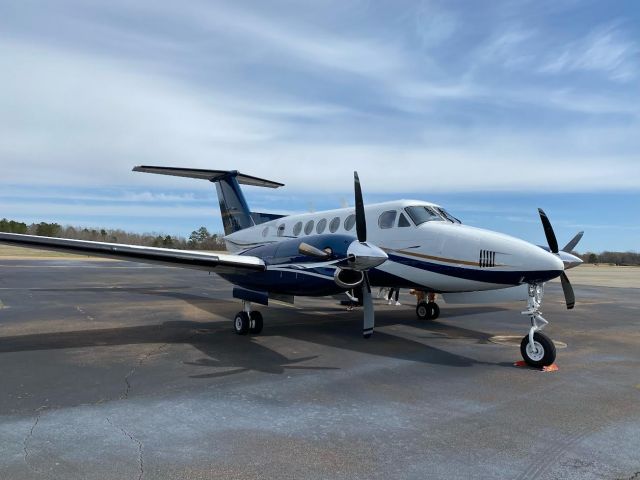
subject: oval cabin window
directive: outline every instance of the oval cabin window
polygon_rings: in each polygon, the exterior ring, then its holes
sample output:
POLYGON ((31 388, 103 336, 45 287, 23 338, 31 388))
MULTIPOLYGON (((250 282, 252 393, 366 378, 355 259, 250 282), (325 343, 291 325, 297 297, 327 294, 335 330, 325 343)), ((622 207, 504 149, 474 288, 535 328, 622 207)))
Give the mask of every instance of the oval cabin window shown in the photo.
POLYGON ((314 226, 314 220, 309 220, 306 224, 304 230, 305 234, 307 235, 311 234, 312 231, 314 226))
POLYGON ((318 223, 316 228, 316 232, 319 234, 323 233, 325 229, 327 224, 327 220, 325 219, 321 219, 318 223))
POLYGON ((350 231, 354 227, 356 219, 355 218, 355 214, 351 214, 346 218, 344 222, 344 226, 345 230, 350 231))

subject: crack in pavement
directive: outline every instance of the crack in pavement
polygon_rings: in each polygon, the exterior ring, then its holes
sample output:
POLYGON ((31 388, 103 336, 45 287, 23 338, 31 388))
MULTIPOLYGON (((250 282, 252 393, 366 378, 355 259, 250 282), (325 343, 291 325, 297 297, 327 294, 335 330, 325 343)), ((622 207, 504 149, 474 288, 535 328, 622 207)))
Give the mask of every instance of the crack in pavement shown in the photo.
POLYGON ((145 361, 153 355, 160 353, 163 349, 169 345, 168 343, 165 343, 156 348, 155 348, 139 358, 137 363, 127 374, 124 379, 125 385, 126 385, 124 393, 120 397, 120 399, 128 399, 129 394, 132 387, 130 382, 130 378, 134 375, 138 368, 140 368, 145 361))
POLYGON ((33 433, 40 420, 42 406, 36 410, 37 413, 34 422, 25 438, 23 442, 24 460, 28 468, 39 474, 43 472, 30 465, 28 458, 29 456, 29 443, 32 437, 33 437, 33 433))
POLYGON ((137 445, 138 455, 138 467, 139 471, 138 480, 143 479, 144 473, 143 446, 142 442, 132 435, 125 429, 114 424, 109 417, 106 417, 106 421, 113 427, 118 429, 125 436, 137 445))
MULTIPOLYGON (((172 343, 168 342, 162 344, 158 347, 151 350, 138 359, 137 363, 127 374, 124 379, 125 385, 126 385, 124 393, 120 397, 121 401, 122 400, 128 399, 129 394, 132 387, 130 379, 142 365, 142 364, 152 356, 160 353, 160 352, 172 343)), ((198 330, 188 335, 180 341, 183 343, 189 342, 192 339, 198 336, 198 330)))

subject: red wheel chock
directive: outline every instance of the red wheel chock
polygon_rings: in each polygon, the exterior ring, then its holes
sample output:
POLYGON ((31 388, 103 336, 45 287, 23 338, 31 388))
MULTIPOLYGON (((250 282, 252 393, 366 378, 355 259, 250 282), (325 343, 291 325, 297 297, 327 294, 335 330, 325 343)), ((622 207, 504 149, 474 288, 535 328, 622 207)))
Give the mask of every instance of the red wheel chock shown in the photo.
POLYGON ((519 367, 526 367, 538 370, 542 372, 555 372, 559 370, 559 367, 554 363, 548 366, 543 367, 538 369, 538 368, 531 367, 524 361, 522 360, 514 362, 514 366, 519 367))

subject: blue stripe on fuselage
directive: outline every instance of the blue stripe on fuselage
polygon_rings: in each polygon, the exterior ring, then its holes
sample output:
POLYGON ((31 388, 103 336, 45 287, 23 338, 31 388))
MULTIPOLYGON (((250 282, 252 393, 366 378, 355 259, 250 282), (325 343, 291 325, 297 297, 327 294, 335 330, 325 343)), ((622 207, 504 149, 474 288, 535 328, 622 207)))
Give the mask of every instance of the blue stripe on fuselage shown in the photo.
POLYGON ((534 271, 500 271, 485 269, 473 269, 450 265, 445 265, 397 255, 387 252, 390 260, 400 264, 423 270, 448 276, 481 282, 506 285, 518 285, 522 283, 527 283, 542 282, 550 280, 559 276, 561 272, 552 270, 534 271))

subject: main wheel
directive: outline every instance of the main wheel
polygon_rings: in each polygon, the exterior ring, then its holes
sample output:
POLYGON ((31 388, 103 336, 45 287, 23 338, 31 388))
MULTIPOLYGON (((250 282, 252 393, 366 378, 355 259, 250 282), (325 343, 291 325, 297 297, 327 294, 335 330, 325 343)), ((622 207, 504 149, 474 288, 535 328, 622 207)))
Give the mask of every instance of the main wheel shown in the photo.
POLYGON ((245 335, 249 332, 250 326, 250 320, 249 316, 246 312, 242 311, 237 313, 234 319, 234 330, 236 334, 241 335, 245 335))
POLYGON ((540 368, 551 365, 555 361, 556 355, 556 349, 552 340, 547 336, 540 332, 534 332, 534 343, 532 346, 529 342, 529 335, 525 335, 522 340, 520 348, 522 357, 527 364, 536 368, 540 368))
POLYGON ((439 306, 434 302, 423 302, 418 303, 416 307, 416 314, 420 320, 434 320, 438 318, 440 313, 439 306))
POLYGON ((250 325, 249 332, 256 335, 261 333, 263 326, 263 317, 259 311, 252 311, 250 314, 250 325))

